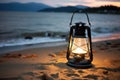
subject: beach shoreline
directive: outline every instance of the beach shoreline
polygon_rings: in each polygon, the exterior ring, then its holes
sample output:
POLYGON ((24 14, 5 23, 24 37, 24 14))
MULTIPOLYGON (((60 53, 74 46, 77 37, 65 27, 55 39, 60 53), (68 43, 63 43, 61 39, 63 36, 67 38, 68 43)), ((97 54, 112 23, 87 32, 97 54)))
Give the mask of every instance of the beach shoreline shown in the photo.
MULTIPOLYGON (((24 45, 10 46, 0 47, 0 54, 3 54, 11 52, 23 50, 35 48, 40 48, 44 47, 42 48, 47 47, 52 47, 56 46, 67 45, 68 43, 68 41, 58 41, 56 42, 48 42, 44 43, 30 44, 24 45)), ((96 37, 92 38, 92 42, 94 42, 92 43, 102 41, 111 40, 120 39, 120 34, 118 33, 114 33, 116 34, 112 34, 108 36, 100 37, 96 37)))
POLYGON ((48 47, 52 47, 57 46, 66 45, 68 43, 65 41, 61 41, 57 42, 49 42, 45 43, 31 44, 18 46, 12 46, 0 47, 0 54, 3 54, 11 52, 23 50, 35 48, 41 48, 48 47))

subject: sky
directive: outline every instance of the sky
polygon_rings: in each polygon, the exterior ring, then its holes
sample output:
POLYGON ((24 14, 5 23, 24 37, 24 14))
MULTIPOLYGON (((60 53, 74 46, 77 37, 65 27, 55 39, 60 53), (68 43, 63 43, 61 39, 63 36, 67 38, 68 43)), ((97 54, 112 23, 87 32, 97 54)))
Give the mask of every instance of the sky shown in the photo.
POLYGON ((55 7, 61 6, 72 5, 70 6, 79 5, 83 5, 91 7, 93 7, 105 5, 112 5, 119 6, 120 8, 120 0, 0 0, 0 3, 4 3, 13 2, 19 2, 23 3, 32 2, 42 3, 55 7))

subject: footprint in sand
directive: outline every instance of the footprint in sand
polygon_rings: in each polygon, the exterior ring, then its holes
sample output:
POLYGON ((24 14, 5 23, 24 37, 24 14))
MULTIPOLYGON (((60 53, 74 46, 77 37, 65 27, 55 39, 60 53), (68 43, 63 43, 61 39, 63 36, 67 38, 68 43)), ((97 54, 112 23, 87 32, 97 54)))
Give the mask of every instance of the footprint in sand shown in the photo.
POLYGON ((50 75, 48 71, 42 70, 44 71, 40 70, 42 71, 35 71, 26 73, 21 75, 19 79, 22 80, 55 80, 53 76, 50 75))
POLYGON ((54 73, 56 74, 52 74, 50 75, 54 78, 59 78, 59 73, 54 73))
POLYGON ((93 74, 89 74, 83 77, 84 78, 96 80, 98 80, 98 78, 99 76, 93 74))
POLYGON ((79 77, 79 75, 78 74, 74 74, 71 73, 67 74, 67 76, 72 77, 79 77))
POLYGON ((86 73, 84 71, 80 70, 78 70, 78 73, 82 74, 80 73, 86 73))

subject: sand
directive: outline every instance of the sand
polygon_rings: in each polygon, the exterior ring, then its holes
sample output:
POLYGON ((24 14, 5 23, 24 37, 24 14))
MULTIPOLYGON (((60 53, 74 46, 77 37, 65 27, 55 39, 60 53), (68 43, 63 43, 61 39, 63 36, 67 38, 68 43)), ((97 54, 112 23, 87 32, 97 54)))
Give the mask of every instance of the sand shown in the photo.
POLYGON ((86 69, 79 69, 68 66, 66 64, 67 61, 66 56, 67 45, 56 46, 52 47, 36 48, 28 49, 17 51, 10 52, 2 55, 0 57, 0 80, 120 80, 120 39, 115 39, 113 40, 104 40, 106 41, 93 42, 93 52, 94 58, 92 63, 93 65, 93 67, 86 69))

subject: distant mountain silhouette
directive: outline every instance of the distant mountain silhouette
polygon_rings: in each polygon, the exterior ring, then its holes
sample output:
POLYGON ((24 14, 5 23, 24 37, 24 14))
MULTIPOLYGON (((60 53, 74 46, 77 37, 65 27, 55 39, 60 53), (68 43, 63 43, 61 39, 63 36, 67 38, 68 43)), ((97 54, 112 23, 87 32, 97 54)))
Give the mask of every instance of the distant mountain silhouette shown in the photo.
POLYGON ((40 12, 72 12, 78 9, 84 9, 89 7, 85 6, 82 6, 78 5, 80 6, 66 6, 54 8, 48 8, 41 10, 38 11, 40 12))
POLYGON ((45 5, 47 4, 37 3, 32 3, 34 2, 28 3, 22 3, 15 2, 11 3, 0 3, 0 11, 36 11, 47 8, 51 8, 51 6, 45 5))
POLYGON ((91 13, 96 13, 109 14, 120 14, 120 7, 115 6, 111 5, 107 5, 103 6, 90 8, 86 8, 86 10, 85 8, 86 12, 91 13))
MULTIPOLYGON (((110 14, 120 14, 120 7, 115 6, 111 5, 107 5, 98 7, 91 7, 80 5, 72 6, 68 6, 56 7, 52 7, 48 5, 41 3, 33 3, 35 2, 27 3, 23 3, 14 2, 10 3, 0 3, 0 11, 24 11, 39 12, 73 12, 78 9, 80 9, 84 10, 89 13, 95 13, 110 14)), ((83 12, 82 10, 81 12, 83 12)))
POLYGON ((75 5, 77 6, 73 6, 80 9, 85 9, 90 7, 87 6, 79 5, 75 5))
POLYGON ((105 14, 120 14, 120 7, 109 5, 102 6, 98 7, 90 7, 78 5, 76 6, 68 6, 53 8, 48 8, 40 10, 38 11, 41 12, 74 12, 76 10, 81 9, 81 13, 85 11, 88 13, 98 13, 102 14, 100 13, 105 14))

